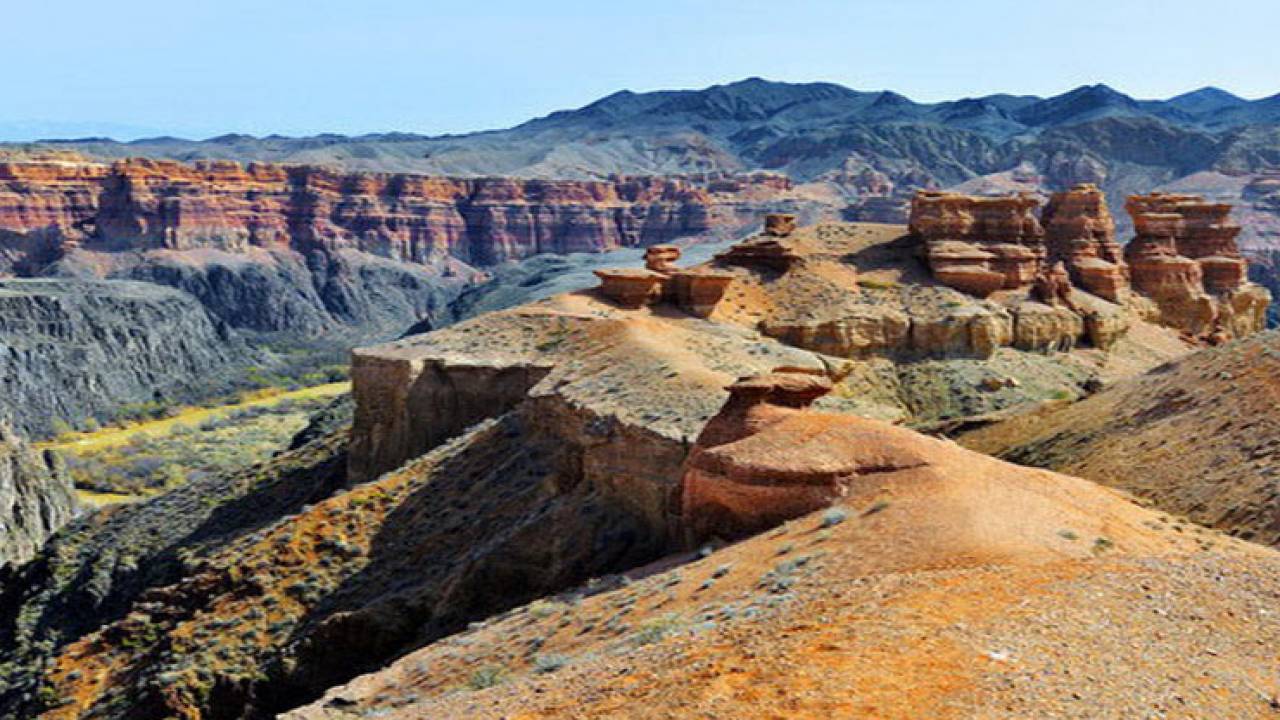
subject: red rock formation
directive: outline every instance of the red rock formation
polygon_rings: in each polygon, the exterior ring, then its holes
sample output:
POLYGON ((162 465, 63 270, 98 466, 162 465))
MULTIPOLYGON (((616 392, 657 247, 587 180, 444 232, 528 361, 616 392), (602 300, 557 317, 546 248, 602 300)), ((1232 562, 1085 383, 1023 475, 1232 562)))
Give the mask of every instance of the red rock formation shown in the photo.
POLYGON ((732 274, 703 269, 682 270, 674 264, 681 256, 680 248, 669 245, 658 245, 646 249, 644 269, 613 269, 597 270, 595 274, 603 280, 598 291, 624 308, 633 309, 662 300, 673 303, 692 315, 705 318, 710 315, 734 279, 732 274))
POLYGON ((678 267, 674 264, 681 256, 681 251, 678 247, 671 245, 657 245, 647 248, 644 255, 645 267, 652 271, 667 274, 677 271, 678 267))
POLYGON ((699 317, 708 317, 722 298, 735 277, 731 274, 706 270, 687 270, 674 272, 665 284, 665 292, 679 307, 692 315, 699 317))
POLYGON ((1128 268, 1123 261, 1121 249, 1114 236, 1114 222, 1102 191, 1092 184, 1080 184, 1068 191, 1053 194, 1043 212, 1042 219, 1046 234, 1047 250, 1050 260, 1064 262, 1072 281, 1087 291, 1116 303, 1121 302, 1129 289, 1128 268))
POLYGON ((596 269, 595 274, 601 281, 599 292, 622 307, 628 309, 637 309, 661 299, 665 276, 642 268, 596 269))
POLYGON ((764 234, 769 236, 778 237, 785 237, 791 235, 795 230, 797 226, 797 220, 796 216, 792 214, 774 213, 766 214, 765 221, 764 234))
POLYGON ((1072 287, 1068 273, 1063 262, 1059 261, 1050 268, 1037 275, 1033 282, 1032 293, 1035 298, 1048 305, 1056 307, 1063 307, 1076 311, 1077 307, 1072 296, 1072 287))
POLYGON ((1247 283, 1247 263, 1240 255, 1235 239, 1241 228, 1229 220, 1230 205, 1208 202, 1197 196, 1154 193, 1129 197, 1127 208, 1133 218, 1137 236, 1126 248, 1125 253, 1132 270, 1134 288, 1154 299, 1160 307, 1164 322, 1198 336, 1238 336, 1262 329, 1265 319, 1259 309, 1265 302, 1265 290, 1247 283))
POLYGON ((984 244, 1008 243, 1027 246, 1042 256, 1044 245, 1044 231, 1033 213, 1039 202, 1029 194, 1000 197, 977 197, 955 193, 921 190, 914 196, 909 224, 911 233, 927 241, 942 240, 958 240, 984 244))
POLYGON ((926 260, 937 279, 958 289, 984 297, 999 288, 1013 289, 1028 286, 1041 268, 1045 253, 1043 240, 1044 232, 1033 213, 1038 201, 1028 194, 1003 197, 979 197, 932 191, 919 191, 913 200, 909 225, 911 233, 924 240, 926 260), (997 286, 995 274, 1001 278, 997 286))
POLYGON ((993 269, 995 254, 970 243, 957 241, 938 240, 930 242, 926 251, 928 262, 934 277, 942 283, 966 293, 984 298, 1005 286, 1006 278, 1004 274, 993 269))
POLYGON ((748 267, 760 267, 781 272, 785 272, 801 259, 785 242, 771 236, 758 236, 733 245, 728 250, 715 256, 715 260, 724 264, 748 267))
POLYGON ((806 407, 833 388, 828 378, 807 372, 777 371, 768 375, 744 379, 727 388, 731 396, 719 413, 706 424, 686 461, 681 484, 681 514, 686 527, 696 539, 714 536, 731 539, 750 535, 797 516, 831 504, 845 493, 844 484, 852 479, 860 462, 881 460, 879 451, 858 457, 865 446, 836 442, 847 438, 822 431, 834 417, 805 411, 806 407))
POLYGON ((681 236, 702 233, 716 226, 744 222, 758 200, 790 189, 789 181, 775 176, 642 178, 615 177, 605 181, 559 181, 498 178, 460 179, 406 175, 345 173, 316 168, 201 161, 193 165, 169 161, 134 159, 107 165, 65 162, 0 163, 0 232, 13 233, 0 250, 16 243, 11 237, 41 237, 61 246, 75 241, 92 250, 268 246, 349 248, 417 264, 449 256, 481 267, 544 252, 567 252, 645 246, 681 236))

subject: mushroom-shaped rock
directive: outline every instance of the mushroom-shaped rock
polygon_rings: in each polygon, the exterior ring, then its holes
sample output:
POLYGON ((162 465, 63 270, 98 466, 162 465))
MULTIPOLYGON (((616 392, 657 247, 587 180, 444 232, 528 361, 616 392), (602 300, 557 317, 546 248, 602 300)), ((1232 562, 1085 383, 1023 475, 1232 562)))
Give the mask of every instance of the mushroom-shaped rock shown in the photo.
POLYGON ((637 268, 597 269, 594 274, 602 281, 597 291, 621 307, 629 309, 637 309, 658 300, 661 296, 663 283, 665 276, 646 269, 637 268))
POLYGON ((673 273, 667 281, 666 292, 679 307, 689 313, 698 317, 708 317, 722 298, 735 277, 730 273, 701 270, 681 270, 673 273))
POLYGON ((685 464, 681 489, 681 513, 692 540, 699 541, 713 537, 735 539, 756 533, 785 521, 832 504, 848 494, 851 485, 867 474, 893 473, 923 466, 926 461, 913 448, 895 440, 894 433, 908 433, 874 421, 815 411, 807 407, 833 387, 825 376, 780 369, 766 375, 742 380, 728 388, 731 397, 701 433, 685 464))
POLYGON ((681 257, 681 249, 675 245, 653 245, 646 249, 644 254, 645 268, 651 271, 665 274, 669 274, 678 270, 674 263, 681 257))
POLYGON ((781 213, 770 213, 765 216, 764 234, 769 236, 778 237, 786 237, 794 233, 797 227, 797 216, 793 214, 781 213))

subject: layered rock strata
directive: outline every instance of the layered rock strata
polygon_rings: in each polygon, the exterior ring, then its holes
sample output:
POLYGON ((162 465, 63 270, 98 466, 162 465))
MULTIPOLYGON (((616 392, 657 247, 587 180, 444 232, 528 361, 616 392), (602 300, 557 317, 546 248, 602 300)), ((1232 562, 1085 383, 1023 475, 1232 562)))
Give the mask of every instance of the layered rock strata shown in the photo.
POLYGON ((1123 259, 1121 246, 1115 241, 1114 221, 1110 213, 1104 193, 1094 184, 1080 184, 1067 191, 1053 194, 1043 211, 1042 221, 1046 234, 1047 251, 1050 260, 1064 263, 1072 282, 1086 291, 1115 303, 1121 303, 1129 289, 1128 268, 1123 259))
POLYGON ((33 261, 78 247, 114 250, 274 247, 352 249, 404 262, 425 263, 451 258, 476 266, 486 266, 550 251, 560 253, 644 246, 699 233, 756 215, 755 197, 788 192, 789 183, 772 176, 620 177, 599 181, 563 181, 486 178, 466 179, 393 174, 347 173, 312 167, 204 160, 191 165, 170 161, 130 158, 109 165, 59 162, 0 163, 0 234, 0 247, 24 244, 33 261))
POLYGON ((1221 339, 1243 336, 1262 329, 1270 297, 1266 290, 1247 282, 1247 261, 1241 256, 1235 240, 1242 229, 1229 219, 1230 204, 1208 202, 1197 196, 1154 193, 1129 197, 1126 207, 1133 219, 1136 235, 1124 251, 1132 272, 1134 289, 1156 301, 1166 322, 1195 335, 1221 339))
POLYGON ((1038 204, 1035 198, 1027 194, 1005 197, 980 197, 944 192, 920 191, 913 202, 909 228, 913 234, 924 240, 926 260, 937 278, 959 289, 983 297, 998 289, 1012 289, 1027 285, 1040 270, 1045 254, 1043 229, 1033 213, 1038 204))
MULTIPOLYGON (((1101 189, 1087 182, 1052 196, 1042 215, 1043 228, 1032 214, 1038 203, 1033 196, 980 197, 933 191, 918 191, 912 205, 910 231, 923 245, 922 253, 933 277, 945 285, 984 299, 1002 291, 1026 292, 1042 303, 1078 312, 1089 336, 1107 344, 1124 325, 1096 308, 1079 308, 1070 291, 1073 285, 1114 305, 1144 305, 1130 301, 1132 291, 1154 302, 1159 321, 1201 339, 1215 341, 1248 335, 1264 327, 1268 292, 1247 282, 1247 265, 1234 242, 1241 229, 1229 220, 1231 205, 1207 202, 1197 196, 1156 194, 1131 197, 1127 204, 1138 236, 1122 251, 1115 239, 1114 222, 1101 189)), ((1049 314, 1037 310, 1035 325, 1049 314)))

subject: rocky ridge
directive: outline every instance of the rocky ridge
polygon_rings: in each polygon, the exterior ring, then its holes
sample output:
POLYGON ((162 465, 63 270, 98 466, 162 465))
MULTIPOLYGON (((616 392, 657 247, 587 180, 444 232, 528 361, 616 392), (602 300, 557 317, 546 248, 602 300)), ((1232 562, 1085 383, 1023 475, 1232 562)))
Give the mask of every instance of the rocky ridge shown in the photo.
MULTIPOLYGON (((0 424, 0 573, 6 564, 19 565, 35 555, 46 539, 76 516, 79 508, 71 481, 62 471, 55 457, 35 453, 5 425, 0 424)), ((0 574, 0 588, 5 583, 0 574)))
POLYGON ((1151 708, 1261 718, 1273 711, 1276 686, 1253 679, 1266 641, 1280 630, 1266 609, 1280 558, 1274 551, 1209 533, 1177 533, 1165 518, 1087 481, 1013 465, 876 421, 802 409, 830 386, 812 372, 784 372, 739 381, 686 462, 684 519, 707 534, 764 530, 789 517, 794 520, 725 548, 635 569, 622 582, 584 586, 500 615, 327 693, 286 718, 339 718, 368 714, 390 717, 656 717, 776 713, 781 716, 1006 717, 1054 715, 1081 708, 1094 715, 1116 717, 1151 708), (1115 642, 1117 620, 1126 626, 1126 637, 1151 641, 1115 642), (1217 638, 1212 653, 1198 644, 1217 638), (1187 670, 1214 680, 1193 681, 1187 670))

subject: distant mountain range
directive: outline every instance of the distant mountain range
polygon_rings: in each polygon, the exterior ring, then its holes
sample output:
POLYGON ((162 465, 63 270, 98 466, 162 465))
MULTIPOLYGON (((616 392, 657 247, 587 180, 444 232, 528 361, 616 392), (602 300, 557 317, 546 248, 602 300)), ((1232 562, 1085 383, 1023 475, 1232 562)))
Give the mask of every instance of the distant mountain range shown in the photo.
POLYGON ((217 158, 339 164, 355 169, 470 175, 593 177, 615 173, 664 173, 717 170, 771 169, 786 172, 801 180, 868 167, 909 184, 922 181, 948 185, 1029 162, 1054 176, 1062 175, 1064 158, 1074 156, 1104 164, 1129 163, 1165 169, 1157 175, 1181 174, 1200 169, 1256 170, 1280 165, 1280 95, 1250 102, 1217 88, 1204 88, 1166 100, 1138 100, 1103 85, 1084 86, 1055 97, 997 95, 931 104, 917 103, 893 91, 863 92, 828 83, 790 84, 753 78, 699 90, 616 93, 579 109, 556 112, 506 130, 434 137, 404 133, 302 137, 226 135, 199 141, 163 137, 124 142, 100 138, 46 142, 104 158, 137 155, 182 159, 217 158))
MULTIPOLYGON (((439 137, 400 133, 304 137, 228 135, 197 141, 161 137, 127 142, 104 139, 61 140, 39 143, 103 159, 142 155, 191 161, 208 158, 335 165, 349 169, 468 176, 596 178, 614 174, 667 174, 764 170, 784 173, 801 182, 818 182, 849 202, 851 219, 901 219, 901 200, 919 187, 959 187, 970 192, 1049 191, 1080 182, 1100 183, 1114 205, 1122 206, 1125 194, 1163 188, 1202 193, 1240 203, 1259 176, 1280 172, 1280 95, 1249 101, 1217 88, 1204 88, 1166 100, 1137 100, 1104 85, 1084 86, 1054 97, 995 95, 927 105, 890 91, 863 92, 828 83, 790 84, 753 78, 707 89, 640 93, 621 91, 580 108, 556 112, 509 129, 439 137), (866 212, 868 197, 882 201, 866 212)), ((1265 244, 1280 242, 1280 197, 1267 185, 1265 195, 1248 200, 1265 215, 1245 237, 1278 235, 1265 244)))

